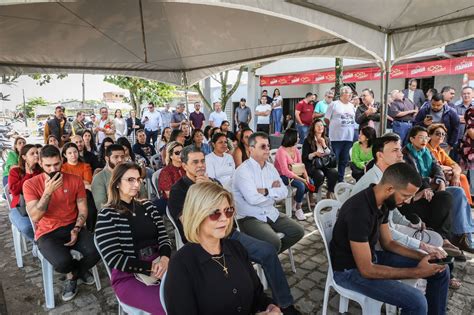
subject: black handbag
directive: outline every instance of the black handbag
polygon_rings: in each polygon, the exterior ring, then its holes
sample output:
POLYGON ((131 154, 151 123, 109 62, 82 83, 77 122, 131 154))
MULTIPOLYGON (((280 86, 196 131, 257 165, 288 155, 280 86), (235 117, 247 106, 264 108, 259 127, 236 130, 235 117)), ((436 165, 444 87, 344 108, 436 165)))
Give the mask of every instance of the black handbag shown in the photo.
POLYGON ((20 199, 19 203, 16 207, 20 214, 25 217, 28 216, 26 209, 26 203, 23 194, 20 194, 20 199))
POLYGON ((335 168, 336 166, 336 158, 335 154, 331 152, 331 153, 322 157, 315 157, 313 160, 313 166, 318 169, 327 168, 335 168))

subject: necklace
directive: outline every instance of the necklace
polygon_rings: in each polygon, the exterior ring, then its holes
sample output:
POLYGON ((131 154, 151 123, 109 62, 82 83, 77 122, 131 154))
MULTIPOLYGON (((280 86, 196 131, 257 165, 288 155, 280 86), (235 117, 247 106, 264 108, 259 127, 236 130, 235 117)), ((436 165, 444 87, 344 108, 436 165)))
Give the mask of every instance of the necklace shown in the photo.
POLYGON ((228 277, 228 268, 226 266, 225 258, 224 254, 220 255, 222 256, 212 257, 213 262, 214 261, 222 267, 225 274, 225 277, 228 277), (223 261, 223 265, 220 261, 221 258, 223 261))

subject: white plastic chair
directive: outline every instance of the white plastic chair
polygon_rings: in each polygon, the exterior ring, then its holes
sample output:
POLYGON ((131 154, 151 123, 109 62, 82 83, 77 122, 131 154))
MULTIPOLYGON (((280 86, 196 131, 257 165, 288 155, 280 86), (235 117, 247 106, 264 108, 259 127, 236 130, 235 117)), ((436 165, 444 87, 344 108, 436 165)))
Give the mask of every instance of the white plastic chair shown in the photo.
POLYGON ((158 189, 158 183, 160 174, 162 170, 163 169, 158 169, 160 170, 155 171, 152 176, 151 183, 157 197, 160 197, 158 189))
MULTIPOLYGON (((116 295, 116 298, 118 302, 118 314, 121 315, 125 313, 125 314, 136 315, 146 315, 150 314, 144 311, 128 305, 120 301, 120 300, 116 295)), ((109 277, 110 280, 111 278, 111 273, 110 269, 101 252, 97 242, 96 235, 94 235, 94 243, 97 250, 102 260, 106 270, 109 277)))
POLYGON ((165 311, 166 314, 168 314, 166 307, 165 297, 164 292, 164 286, 166 278, 167 273, 165 272, 161 280, 160 287, 159 295, 160 297, 160 301, 164 311, 165 311))
MULTIPOLYGON (((39 249, 35 244, 37 256, 41 263, 42 268, 43 286, 45 296, 45 300, 46 308, 51 309, 55 308, 54 285, 53 279, 54 273, 53 267, 49 261, 44 257, 39 249)), ((100 278, 98 273, 97 266, 93 266, 90 270, 93 276, 96 285, 97 291, 101 290, 100 278)), ((83 257, 81 253, 75 250, 71 250, 70 252, 73 258, 74 259, 79 260, 83 257)), ((33 227, 33 231, 35 231, 35 225, 29 216, 31 223, 33 227)))
POLYGON ((151 166, 154 170, 158 170, 159 167, 158 162, 161 157, 161 154, 159 153, 156 154, 150 157, 150 162, 151 166))
POLYGON ((176 249, 179 250, 184 244, 180 235, 179 232, 178 228, 174 220, 169 211, 169 209, 170 208, 166 207, 166 215, 171 222, 174 228, 174 231, 176 243, 176 249))
POLYGON ((339 313, 344 313, 348 311, 348 306, 349 300, 355 301, 361 305, 362 309, 362 314, 372 315, 373 314, 380 314, 383 302, 377 301, 357 292, 341 287, 334 281, 331 260, 329 252, 329 244, 332 238, 333 229, 336 222, 338 210, 341 206, 340 202, 336 200, 325 199, 319 202, 316 206, 314 212, 314 217, 317 227, 320 232, 325 248, 328 260, 328 269, 324 295, 322 315, 327 315, 329 295, 331 287, 340 295, 339 308, 339 313), (321 211, 326 208, 331 208, 329 212, 321 213, 321 211))
MULTIPOLYGON (((15 225, 11 222, 12 237, 17 265, 20 268, 24 267, 23 262, 23 253, 27 251, 26 239, 24 235, 21 234, 21 233, 15 225)), ((4 192, 6 199, 9 212, 12 208, 11 205, 11 196, 9 192, 9 185, 7 184, 4 188, 4 192)))
POLYGON ((342 204, 349 198, 353 188, 354 188, 354 185, 349 183, 344 182, 340 182, 336 184, 334 191, 337 200, 342 204))

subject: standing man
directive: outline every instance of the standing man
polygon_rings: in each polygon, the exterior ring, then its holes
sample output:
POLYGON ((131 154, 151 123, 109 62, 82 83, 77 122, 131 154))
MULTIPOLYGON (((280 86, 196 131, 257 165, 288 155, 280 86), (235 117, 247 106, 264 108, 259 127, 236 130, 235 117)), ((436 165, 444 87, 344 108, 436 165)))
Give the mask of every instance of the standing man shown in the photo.
POLYGON ((392 103, 390 105, 388 109, 388 115, 393 118, 392 126, 393 132, 399 135, 402 142, 402 145, 406 144, 409 131, 412 127, 412 122, 415 116, 418 112, 418 108, 410 101, 408 99, 404 98, 403 93, 398 90, 393 90, 390 94, 392 99, 392 103))
POLYGON ((222 111, 222 107, 221 102, 217 101, 213 103, 214 109, 215 111, 210 114, 209 119, 209 123, 211 127, 220 127, 223 121, 228 121, 226 113, 222 111))
POLYGON ((353 143, 355 127, 355 110, 353 105, 350 101, 352 98, 352 89, 348 86, 343 86, 340 90, 340 99, 331 103, 326 112, 325 119, 327 126, 329 126, 329 138, 338 163, 338 181, 340 182, 344 181, 345 169, 349 161, 349 152, 352 147, 353 143))
POLYGON ((165 107, 161 112, 162 121, 161 130, 163 130, 167 127, 171 127, 171 122, 172 114, 170 110, 170 104, 166 102, 165 107))
POLYGON ((55 113, 53 118, 49 119, 45 125, 44 132, 44 138, 45 144, 48 144, 48 137, 51 135, 55 136, 59 143, 60 148, 65 142, 69 141, 70 133, 66 129, 67 120, 64 116, 64 108, 60 105, 55 108, 55 113))
POLYGON ((158 135, 160 131, 160 128, 162 124, 162 118, 160 113, 156 109, 155 111, 155 106, 153 102, 149 102, 147 110, 143 114, 141 121, 144 125, 144 128, 146 136, 146 142, 155 145, 157 140, 158 135))
POLYGON ((396 163, 386 169, 379 184, 373 185, 350 198, 341 206, 333 231, 333 237, 330 243, 330 252, 335 282, 342 287, 355 291, 382 302, 402 308, 402 314, 446 314, 449 281, 450 277, 446 266, 430 263, 429 260, 442 257, 439 252, 427 254, 406 247, 393 240, 388 225, 389 210, 409 202, 415 195, 421 185, 421 178, 413 168, 405 163, 396 163), (398 281, 400 279, 416 279, 421 278, 428 279, 425 295, 418 289, 398 281), (376 250, 375 246, 378 241, 383 250, 376 250))
POLYGON ((273 100, 273 98, 269 96, 268 97, 268 92, 267 90, 263 90, 262 93, 261 97, 262 95, 262 97, 266 97, 267 101, 266 104, 272 104, 273 100))
POLYGON ((314 108, 313 119, 321 118, 321 120, 324 116, 330 103, 333 101, 334 97, 334 93, 331 89, 325 92, 325 94, 324 99, 318 102, 314 108))
POLYGON ((96 122, 96 117, 94 113, 93 112, 90 116, 90 121, 85 122, 85 125, 87 129, 93 130, 95 122, 96 122))
POLYGON ((251 109, 246 105, 246 99, 241 97, 239 105, 235 110, 234 118, 236 129, 239 124, 243 122, 243 123, 250 124, 252 117, 251 109))
POLYGON ((99 145, 100 146, 104 138, 109 137, 115 140, 115 126, 113 120, 108 118, 108 110, 105 106, 100 108, 101 119, 98 121, 96 121, 94 131, 97 135, 98 146, 99 145))
POLYGON ((180 129, 181 125, 181 123, 183 120, 187 120, 186 115, 184 112, 185 110, 185 104, 181 102, 178 104, 174 113, 172 113, 170 126, 173 130, 177 130, 180 129))
POLYGON ((262 96, 260 102, 262 103, 256 107, 255 111, 255 115, 257 118, 257 131, 265 132, 267 134, 271 133, 270 132, 270 116, 272 108, 268 103, 267 105, 267 99, 269 99, 265 96, 262 96))
POLYGON ((423 105, 425 101, 425 97, 424 93, 421 89, 417 89, 417 81, 414 77, 408 81, 408 89, 404 89, 403 92, 404 97, 412 102, 416 107, 418 110, 423 105))
POLYGON ((310 102, 313 100, 313 93, 308 92, 303 100, 298 103, 295 108, 295 117, 297 125, 297 128, 299 136, 299 143, 302 144, 307 135, 312 122, 312 118, 314 109, 310 102))
POLYGON ((357 124, 359 124, 359 131, 366 126, 369 126, 375 129, 377 135, 379 134, 380 116, 380 103, 374 101, 374 92, 370 89, 363 89, 361 96, 363 103, 358 106, 356 110, 356 114, 355 119, 357 124))
POLYGON ((468 108, 472 106, 474 101, 473 94, 473 88, 469 86, 465 86, 462 90, 462 99, 461 103, 454 106, 454 109, 458 115, 460 122, 459 130, 458 135, 458 142, 455 149, 450 152, 450 156, 455 162, 459 163, 458 149, 465 132, 465 125, 466 127, 464 116, 468 108))
POLYGON ((84 122, 85 118, 85 113, 81 111, 80 111, 76 113, 76 118, 72 123, 72 134, 75 135, 77 134, 82 135, 85 130, 88 129, 85 124, 84 122))
POLYGON ((452 108, 454 108, 454 105, 453 100, 455 96, 455 89, 450 86, 444 86, 441 91, 440 93, 441 93, 443 97, 444 103, 452 108))
POLYGON ((201 104, 200 102, 195 102, 194 105, 195 111, 189 115, 191 126, 193 130, 198 129, 202 129, 205 119, 204 113, 200 112, 201 104))

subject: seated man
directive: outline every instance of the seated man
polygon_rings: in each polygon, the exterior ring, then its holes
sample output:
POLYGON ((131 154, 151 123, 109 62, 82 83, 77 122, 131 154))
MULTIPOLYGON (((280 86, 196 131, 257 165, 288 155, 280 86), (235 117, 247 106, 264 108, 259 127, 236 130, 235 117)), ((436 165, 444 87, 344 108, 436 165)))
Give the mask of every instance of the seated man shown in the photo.
POLYGON ((237 216, 241 231, 260 240, 266 241, 274 246, 278 253, 287 249, 299 241, 304 235, 304 230, 302 226, 277 210, 274 205, 276 201, 286 198, 288 191, 286 186, 284 185, 278 172, 272 164, 267 162, 270 154, 270 147, 268 135, 262 132, 256 132, 249 137, 248 141, 250 149, 250 158, 240 165, 235 172, 233 179, 233 191, 237 212, 237 216), (277 233, 283 233, 284 237, 280 239, 277 233))
MULTIPOLYGON (((293 307, 294 302, 285 276, 276 252, 272 245, 241 233, 234 229, 230 234, 229 238, 239 241, 248 252, 250 260, 262 265, 268 283, 272 291, 274 300, 278 304, 285 315, 293 314, 297 315, 301 313, 293 307)), ((183 149, 181 153, 181 161, 186 174, 173 185, 170 192, 168 203, 168 207, 173 218, 178 228, 178 231, 184 243, 187 243, 180 218, 182 214, 185 199, 188 189, 195 183, 213 180, 206 176, 206 171, 205 156, 199 149, 192 146, 188 146, 183 149)))
POLYGON ((60 152, 55 146, 47 145, 40 151, 40 164, 43 169, 44 173, 25 181, 23 191, 28 214, 32 221, 36 224, 35 239, 42 254, 53 266, 57 272, 67 274, 62 294, 62 299, 67 302, 77 295, 77 278, 81 279, 84 283, 89 285, 94 284, 94 278, 88 270, 94 266, 101 259, 94 245, 92 234, 84 228, 88 213, 84 183, 80 177, 60 172, 62 164, 60 152), (70 250, 78 250, 84 257, 79 261, 73 260, 70 250))
POLYGON ((382 302, 402 308, 402 314, 446 314, 449 275, 446 266, 428 263, 430 259, 443 257, 438 253, 426 254, 408 248, 393 240, 388 225, 388 218, 389 210, 407 202, 414 197, 422 183, 421 178, 413 167, 404 163, 396 163, 386 169, 379 184, 373 185, 350 198, 343 205, 339 211, 338 217, 333 230, 333 236, 330 246, 330 254, 336 283, 345 288, 355 291, 382 302), (412 286, 396 281, 400 279, 416 279, 423 278, 427 279, 426 295, 412 286), (384 251, 375 251, 375 245, 379 242, 384 251))
POLYGON ((146 166, 150 166, 150 160, 152 156, 156 154, 156 152, 154 146, 147 142, 146 141, 146 135, 144 130, 140 129, 136 133, 137 142, 134 144, 132 149, 134 153, 139 155, 145 159, 146 161, 146 166))

